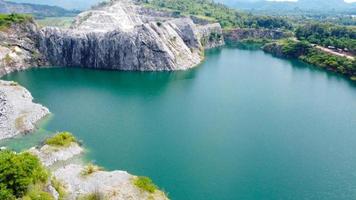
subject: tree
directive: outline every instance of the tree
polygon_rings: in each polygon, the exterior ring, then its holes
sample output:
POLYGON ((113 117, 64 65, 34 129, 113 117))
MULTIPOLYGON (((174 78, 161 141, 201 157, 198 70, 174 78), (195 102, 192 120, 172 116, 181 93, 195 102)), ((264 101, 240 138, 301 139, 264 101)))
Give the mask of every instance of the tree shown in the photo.
POLYGON ((11 151, 0 151, 0 199, 4 199, 1 197, 6 197, 11 199, 11 196, 14 196, 18 198, 24 195, 28 188, 31 184, 35 184, 39 182, 44 182, 48 179, 48 174, 38 159, 38 158, 28 153, 20 153, 18 154, 11 151))

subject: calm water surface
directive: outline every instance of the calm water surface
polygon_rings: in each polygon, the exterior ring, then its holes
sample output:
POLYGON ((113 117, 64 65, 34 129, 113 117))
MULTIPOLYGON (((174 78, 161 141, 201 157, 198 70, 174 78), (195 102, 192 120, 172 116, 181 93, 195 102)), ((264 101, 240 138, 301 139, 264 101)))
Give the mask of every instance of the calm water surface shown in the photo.
POLYGON ((277 59, 257 50, 244 50, 233 48, 226 48, 207 52, 207 58, 204 64, 190 71, 169 73, 154 73, 99 71, 80 69, 35 69, 9 75, 4 79, 17 81, 31 91, 36 101, 48 107, 54 114, 44 122, 39 133, 6 143, 12 147, 21 148, 32 145, 47 136, 49 132, 66 130, 74 133, 89 149, 88 158, 110 170, 115 169, 122 169, 134 174, 149 176, 175 200, 232 200, 289 199, 293 200, 310 199, 343 200, 356 199, 356 86, 342 77, 314 69, 300 62, 277 59))

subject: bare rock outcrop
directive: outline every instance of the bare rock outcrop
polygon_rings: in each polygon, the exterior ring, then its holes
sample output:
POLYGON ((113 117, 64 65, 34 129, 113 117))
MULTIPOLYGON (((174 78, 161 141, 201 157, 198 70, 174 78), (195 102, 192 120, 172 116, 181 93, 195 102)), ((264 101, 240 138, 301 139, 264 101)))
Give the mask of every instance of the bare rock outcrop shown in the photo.
POLYGON ((59 147, 47 145, 45 145, 39 148, 35 147, 30 149, 29 152, 36 156, 40 159, 44 166, 49 167, 58 162, 65 161, 66 161, 74 157, 83 153, 84 152, 83 148, 79 146, 79 144, 72 142, 70 146, 63 148, 65 147, 59 147))
POLYGON ((219 23, 210 23, 212 24, 200 25, 198 27, 199 37, 201 42, 205 49, 210 49, 222 46, 225 44, 223 33, 221 26, 219 23))
POLYGON ((82 171, 86 171, 85 166, 76 164, 69 164, 55 171, 53 174, 56 178, 59 181, 65 186, 67 193, 67 199, 76 199, 82 196, 93 194, 99 195, 103 197, 103 199, 114 200, 128 200, 126 199, 137 200, 151 199, 158 200, 168 200, 165 194, 159 190, 151 193, 143 190, 134 185, 134 180, 136 177, 124 171, 112 171, 110 172, 98 170, 90 174, 83 175, 82 171))
POLYGON ((157 189, 151 192, 143 190, 137 187, 134 182, 137 177, 124 171, 106 171, 96 166, 90 164, 86 165, 83 159, 75 164, 72 159, 83 154, 84 150, 78 143, 74 142, 67 146, 57 146, 45 145, 38 147, 34 147, 27 151, 39 158, 43 165, 50 169, 52 175, 51 182, 48 186, 48 190, 55 199, 59 199, 59 195, 65 195, 61 197, 68 200, 74 200, 91 195, 95 195, 110 200, 125 200, 129 199, 136 200, 148 199, 157 200, 168 200, 165 194, 161 191, 157 189), (59 184, 63 191, 57 191, 59 184), (53 180, 57 183, 55 185, 53 180))
POLYGON ((2 81, 0 79, 0 140, 14 137, 20 134, 27 133, 33 131, 36 127, 36 123, 44 117, 49 114, 49 110, 41 105, 39 104, 33 103, 33 98, 28 90, 20 86, 16 82, 2 81))

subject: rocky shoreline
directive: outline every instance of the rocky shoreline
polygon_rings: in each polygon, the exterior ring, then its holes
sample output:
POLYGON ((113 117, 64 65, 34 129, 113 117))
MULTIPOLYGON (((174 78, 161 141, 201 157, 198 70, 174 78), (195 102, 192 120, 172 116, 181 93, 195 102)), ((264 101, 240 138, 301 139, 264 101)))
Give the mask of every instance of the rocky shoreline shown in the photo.
POLYGON ((85 151, 77 142, 73 142, 67 146, 55 146, 46 144, 42 146, 31 148, 28 152, 38 157, 45 167, 49 169, 52 175, 51 180, 48 184, 47 189, 56 200, 61 199, 75 200, 81 197, 93 194, 100 195, 101 199, 116 200, 124 200, 128 199, 137 200, 147 199, 162 200, 166 200, 168 199, 164 192, 157 190, 153 192, 149 192, 137 187, 134 183, 134 181, 137 177, 130 174, 125 171, 107 171, 97 166, 87 163, 81 159, 81 157, 85 151), (79 162, 70 161, 75 157, 79 157, 79 162), (60 185, 63 191, 58 191, 58 185, 60 185))
POLYGON ((0 81, 0 140, 5 139, 11 138, 19 135, 28 133, 34 131, 38 122, 50 113, 48 109, 43 106, 39 104, 33 103, 33 98, 28 90, 14 82, 8 81, 0 81))

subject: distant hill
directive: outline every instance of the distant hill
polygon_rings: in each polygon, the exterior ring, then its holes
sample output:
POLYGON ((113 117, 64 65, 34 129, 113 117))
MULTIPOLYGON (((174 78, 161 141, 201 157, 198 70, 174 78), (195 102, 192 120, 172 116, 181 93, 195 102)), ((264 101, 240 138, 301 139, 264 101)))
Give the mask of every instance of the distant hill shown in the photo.
POLYGON ((66 9, 86 10, 92 6, 104 0, 6 0, 8 1, 22 3, 34 3, 44 5, 59 6, 66 9))
MULTIPOLYGON (((298 10, 309 11, 318 11, 322 12, 337 11, 356 13, 356 3, 345 3, 344 0, 298 0, 298 2, 290 2, 279 0, 240 0, 213 0, 213 1, 222 3, 227 5, 241 10, 256 11, 270 11, 281 12, 298 10)), ((31 3, 36 2, 36 4, 58 6, 68 9, 85 10, 98 3, 105 0, 6 0, 9 2, 27 3, 31 3)))
POLYGON ((356 13, 356 3, 347 3, 342 0, 299 0, 295 2, 289 1, 279 1, 275 0, 275 1, 269 0, 271 1, 263 0, 215 0, 217 1, 242 10, 253 10, 262 11, 260 10, 269 11, 267 10, 276 11, 292 11, 294 10, 313 11, 327 12, 332 11, 343 11, 352 12, 356 13))
POLYGON ((80 11, 73 10, 69 10, 56 6, 41 5, 26 3, 17 3, 0 0, 0 13, 5 13, 7 14, 12 13, 16 13, 31 14, 37 18, 54 17, 73 16, 77 15, 80 11))

